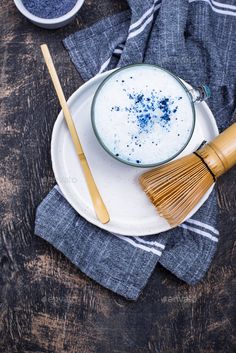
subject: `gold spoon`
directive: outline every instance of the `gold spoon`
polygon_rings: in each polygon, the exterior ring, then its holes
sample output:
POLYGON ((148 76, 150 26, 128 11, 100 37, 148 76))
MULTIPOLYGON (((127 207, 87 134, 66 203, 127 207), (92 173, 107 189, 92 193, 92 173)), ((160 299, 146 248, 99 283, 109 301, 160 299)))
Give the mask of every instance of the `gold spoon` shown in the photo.
POLYGON ((109 214, 103 201, 98 189, 96 185, 87 161, 80 142, 74 123, 67 104, 60 82, 55 68, 47 44, 42 44, 41 48, 44 58, 46 64, 54 86, 56 92, 62 109, 64 114, 64 117, 66 121, 79 159, 82 167, 87 184, 93 204, 96 215, 100 222, 104 224, 108 223, 110 219, 109 214))

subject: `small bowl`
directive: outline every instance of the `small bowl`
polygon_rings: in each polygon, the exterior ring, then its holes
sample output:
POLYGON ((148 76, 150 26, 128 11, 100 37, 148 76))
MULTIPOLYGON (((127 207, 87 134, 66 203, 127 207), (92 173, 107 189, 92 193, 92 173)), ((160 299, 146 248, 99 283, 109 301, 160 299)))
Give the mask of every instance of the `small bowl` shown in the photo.
MULTIPOLYGON (((123 163, 137 167, 148 168, 158 166, 168 162, 175 158, 185 149, 189 142, 193 134, 195 126, 195 118, 196 120, 194 102, 202 101, 208 98, 210 94, 208 87, 204 85, 196 89, 188 90, 184 83, 175 75, 167 70, 160 67, 156 65, 146 64, 133 64, 121 68, 115 71, 108 75, 106 79, 100 84, 94 95, 92 103, 91 112, 91 116, 92 126, 95 134, 100 144, 104 149, 107 152, 113 157, 123 163), (134 76, 132 70, 136 68, 154 70, 158 70, 173 78, 182 91, 185 95, 185 99, 191 107, 191 112, 188 118, 190 126, 188 134, 182 146, 167 158, 160 161, 152 162, 141 162, 141 160, 131 161, 131 159, 127 160, 128 155, 124 158, 118 153, 113 152, 104 141, 101 135, 97 126, 96 119, 96 108, 99 103, 101 108, 101 102, 97 103, 103 88, 111 79, 114 81, 114 77, 116 77, 123 71, 128 70, 130 78, 131 80, 134 76)), ((110 101, 113 105, 115 104, 114 99, 116 100, 118 97, 110 96, 110 101)), ((127 146, 130 150, 130 143, 128 142, 127 146)), ((123 91, 127 91, 124 88, 123 91)), ((138 141, 137 139, 132 141, 138 141)), ((150 98, 147 98, 148 99, 150 102, 150 98)), ((122 80, 121 82, 126 82, 122 80)), ((121 110, 125 111, 123 108, 121 110)), ((107 112, 105 113, 107 117, 107 112)), ((127 111, 127 108, 124 109, 127 111)), ((131 140, 131 144, 133 143, 131 140)), ((168 149, 168 143, 167 146, 168 149)))
POLYGON ((56 18, 48 19, 42 18, 34 15, 26 9, 26 8, 21 0, 14 0, 14 2, 17 8, 23 16, 24 16, 28 19, 34 24, 40 27, 48 29, 55 29, 60 28, 66 25, 72 21, 73 20, 80 9, 84 2, 84 0, 78 0, 73 8, 68 12, 64 15, 56 18))

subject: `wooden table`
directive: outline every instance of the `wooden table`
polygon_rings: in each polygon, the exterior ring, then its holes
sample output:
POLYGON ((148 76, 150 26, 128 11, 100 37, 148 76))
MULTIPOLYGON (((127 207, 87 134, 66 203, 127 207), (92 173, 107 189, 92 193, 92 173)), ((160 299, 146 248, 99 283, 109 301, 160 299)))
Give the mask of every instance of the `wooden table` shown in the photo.
POLYGON ((86 1, 77 19, 64 29, 49 31, 35 27, 18 13, 12 1, 2 0, 0 10, 0 27, 1 38, 0 53, 1 69, 0 90, 1 104, 1 221, 0 264, 1 274, 0 351, 4 353, 36 352, 59 353, 65 352, 72 353, 192 353, 234 353, 236 348, 233 336, 234 331, 233 282, 234 277, 233 264, 235 257, 234 237, 236 230, 236 168, 219 181, 220 230, 221 234, 218 250, 211 267, 205 279, 195 287, 189 287, 158 265, 142 295, 136 303, 127 301, 103 288, 85 276, 60 253, 47 243, 34 235, 34 220, 36 207, 55 183, 50 160, 50 142, 53 125, 60 109, 40 53, 39 45, 44 42, 48 43, 55 61, 67 97, 83 83, 62 45, 61 40, 69 34, 92 24, 101 18, 124 9, 126 5, 123 1, 115 0, 86 1))

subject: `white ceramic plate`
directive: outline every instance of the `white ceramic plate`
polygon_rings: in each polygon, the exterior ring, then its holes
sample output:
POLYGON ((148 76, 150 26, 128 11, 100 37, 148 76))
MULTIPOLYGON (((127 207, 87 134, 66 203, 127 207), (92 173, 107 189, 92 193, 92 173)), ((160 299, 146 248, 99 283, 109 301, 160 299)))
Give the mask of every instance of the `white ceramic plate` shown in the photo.
MULTIPOLYGON (((102 81, 111 72, 106 72, 93 78, 82 86, 69 98, 68 103, 89 164, 99 189, 110 214, 110 222, 104 225, 99 222, 95 215, 82 171, 61 111, 54 125, 51 146, 52 164, 56 180, 64 196, 75 210, 86 219, 99 227, 118 234, 141 236, 159 233, 170 229, 170 226, 165 219, 159 216, 140 186, 138 182, 139 175, 148 170, 123 164, 113 158, 107 153, 103 149, 98 142, 94 134, 91 123, 90 110, 93 96, 98 86, 102 81)), ((204 140, 208 141, 214 138, 218 133, 216 122, 207 104, 205 102, 196 104, 196 125, 195 130, 190 142, 180 156, 188 154, 194 151, 204 140)), ((209 196, 213 188, 211 188, 189 215, 187 218, 191 217, 201 206, 209 196)))

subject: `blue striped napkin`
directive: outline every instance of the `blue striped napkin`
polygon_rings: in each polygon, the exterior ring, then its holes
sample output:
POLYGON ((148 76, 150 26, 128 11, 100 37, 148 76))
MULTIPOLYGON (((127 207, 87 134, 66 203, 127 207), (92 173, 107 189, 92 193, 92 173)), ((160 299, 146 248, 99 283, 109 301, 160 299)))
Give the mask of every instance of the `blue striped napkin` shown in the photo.
MULTIPOLYGON (((209 104, 221 129, 229 125, 235 107, 236 87, 236 42, 232 36, 236 31, 236 6, 228 0, 228 4, 209 0, 153 0, 128 0, 131 11, 123 12, 103 20, 66 38, 64 43, 73 62, 85 81, 100 72, 133 63, 155 63, 173 72, 195 86, 205 83, 211 87, 212 95, 209 104)), ((127 237, 109 233, 89 223, 76 213, 63 196, 57 185, 37 208, 35 233, 49 242, 66 256, 87 275, 105 287, 131 300, 136 300, 156 266, 159 263, 187 283, 194 284, 203 278, 216 251, 219 234, 217 227, 217 207, 215 190, 196 214, 182 225, 170 231, 158 235, 143 237, 127 237)))

